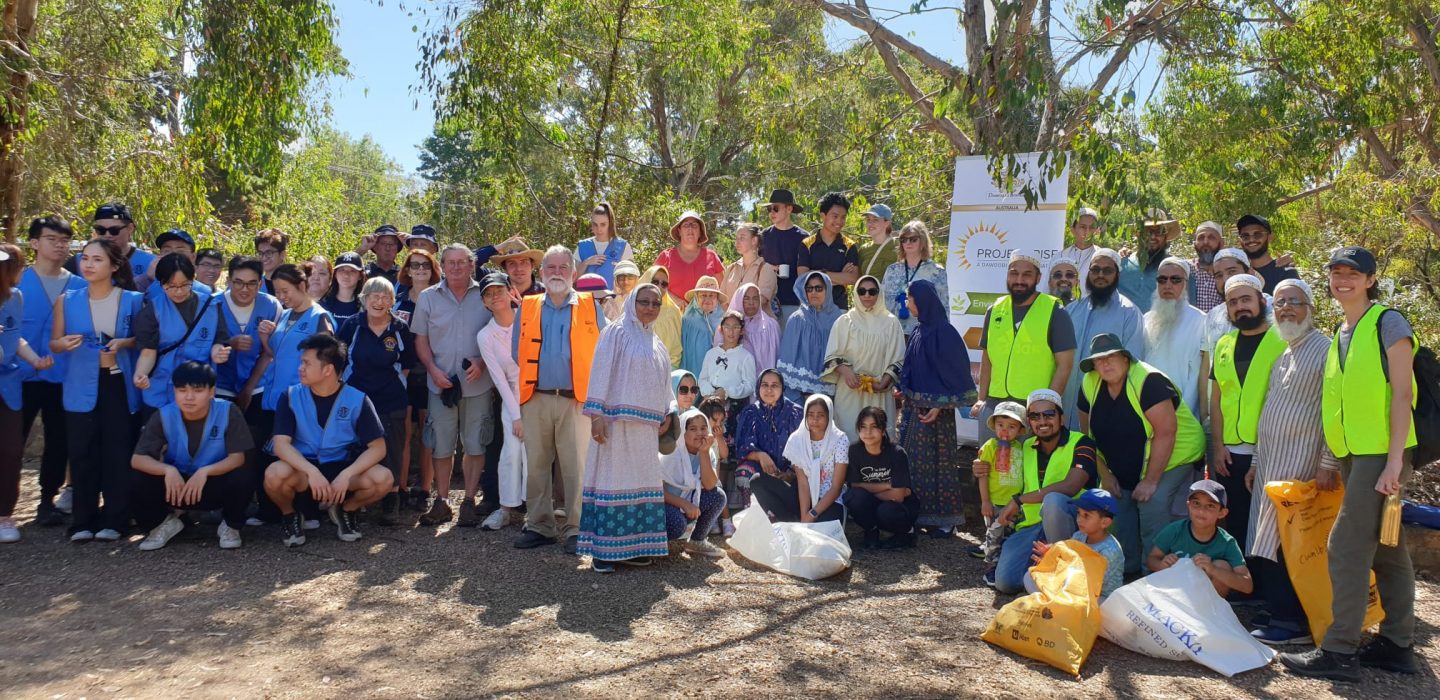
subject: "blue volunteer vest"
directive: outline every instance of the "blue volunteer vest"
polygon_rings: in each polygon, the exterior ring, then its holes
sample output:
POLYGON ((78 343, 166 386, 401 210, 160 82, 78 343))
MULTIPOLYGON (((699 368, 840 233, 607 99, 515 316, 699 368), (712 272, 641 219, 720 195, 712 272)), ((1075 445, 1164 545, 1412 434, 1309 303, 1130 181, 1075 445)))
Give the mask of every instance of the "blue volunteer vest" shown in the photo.
MULTIPOLYGON (((148 275, 150 266, 157 258, 155 254, 137 246, 132 248, 129 258, 132 269, 132 277, 138 281, 144 279, 148 279, 148 275)), ((155 286, 152 284, 147 284, 145 289, 140 291, 147 291, 150 286, 155 286)))
MULTIPOLYGON (((185 362, 192 360, 210 364, 210 351, 217 333, 219 318, 214 307, 220 300, 210 302, 209 308, 205 308, 208 297, 196 295, 196 312, 201 315, 197 318, 194 329, 179 347, 158 357, 150 375, 151 385, 142 394, 145 404, 156 409, 169 405, 174 401, 171 377, 176 367, 185 362)), ((162 295, 161 299, 151 302, 159 327, 159 350, 171 347, 185 337, 187 325, 175 304, 162 295)))
POLYGON ((276 329, 270 338, 269 344, 274 356, 266 374, 264 382, 265 389, 261 405, 264 410, 276 410, 282 390, 299 385, 299 367, 302 353, 297 346, 306 338, 315 333, 320 326, 320 318, 329 319, 332 329, 334 325, 333 317, 316 303, 309 308, 303 312, 292 325, 287 325, 294 314, 294 310, 286 309, 279 318, 276 329))
MULTIPOLYGON (((84 337, 80 347, 68 353, 64 382, 63 403, 65 411, 82 413, 93 411, 96 405, 98 393, 98 379, 102 370, 99 364, 101 347, 91 315, 88 288, 67 291, 63 297, 64 320, 63 334, 77 334, 84 337)), ((115 338, 133 338, 133 322, 143 303, 142 293, 122 290, 119 302, 115 338)), ((140 393, 132 383, 137 352, 134 348, 119 351, 117 355, 117 363, 124 377, 129 408, 132 413, 140 409, 140 393)))
POLYGON ((184 419, 179 407, 172 403, 160 409, 160 414, 167 444, 166 453, 166 463, 172 465, 183 475, 190 476, 199 468, 217 463, 228 456, 225 443, 225 437, 229 422, 231 403, 223 399, 212 399, 201 437, 201 442, 192 455, 184 419))
POLYGON ((231 337, 243 335, 249 336, 253 342, 250 350, 245 352, 232 348, 229 361, 217 367, 217 388, 239 395, 249 380, 255 365, 263 349, 258 330, 259 321, 275 319, 280 308, 278 300, 272 296, 261 292, 257 294, 250 320, 242 327, 226 302, 229 297, 228 291, 215 303, 231 337))
MULTIPOLYGON (((628 247, 628 243, 622 239, 613 236, 604 254, 605 261, 602 265, 590 271, 601 276, 606 280, 608 288, 614 289, 614 266, 622 260, 622 256, 628 247)), ((593 238, 588 238, 580 241, 577 247, 577 254, 582 261, 599 254, 593 238)))
POLYGON ((24 316, 22 294, 18 289, 13 289, 10 296, 4 304, 0 306, 0 326, 4 326, 0 333, 0 399, 13 411, 20 411, 22 407, 22 395, 21 386, 22 380, 21 367, 29 367, 18 356, 18 350, 22 336, 21 320, 24 316))
POLYGON ((306 458, 316 464, 336 462, 347 459, 357 438, 355 428, 365 401, 365 395, 358 389, 342 384, 323 430, 318 420, 314 400, 308 387, 296 384, 288 388, 288 402, 295 419, 295 433, 292 444, 306 458))
MULTIPOLYGON (((49 348, 53 323, 55 298, 49 297, 38 274, 31 268, 26 268, 22 274, 19 289, 29 303, 25 305, 22 321, 19 327, 21 334, 39 357, 51 356, 49 348)), ((42 381, 59 384, 64 378, 66 354, 55 355, 55 366, 42 372, 35 370, 26 363, 20 370, 22 381, 42 381)), ((85 289, 87 285, 82 276, 71 274, 61 293, 76 289, 85 289)))

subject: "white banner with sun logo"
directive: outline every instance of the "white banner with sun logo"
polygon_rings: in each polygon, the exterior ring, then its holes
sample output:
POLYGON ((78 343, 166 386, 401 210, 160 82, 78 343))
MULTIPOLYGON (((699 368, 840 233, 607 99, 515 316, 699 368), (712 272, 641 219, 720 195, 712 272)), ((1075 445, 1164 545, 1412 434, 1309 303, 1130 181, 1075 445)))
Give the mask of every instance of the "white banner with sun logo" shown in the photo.
MULTIPOLYGON (((1007 294, 1006 274, 1011 251, 1019 249, 1041 260, 1048 272, 1049 263, 1059 256, 1064 246, 1065 217, 1068 194, 1068 166, 1046 179, 1043 175, 1039 153, 1017 154, 1013 190, 998 187, 992 176, 988 156, 957 157, 946 265, 951 320, 969 347, 973 371, 977 376, 981 354, 979 346, 985 313, 995 301, 1007 294), (1038 198, 1029 207, 1023 194, 1027 187, 1038 198)), ((974 441, 978 431, 976 422, 968 419, 968 411, 960 411, 957 428, 963 441, 974 441)))

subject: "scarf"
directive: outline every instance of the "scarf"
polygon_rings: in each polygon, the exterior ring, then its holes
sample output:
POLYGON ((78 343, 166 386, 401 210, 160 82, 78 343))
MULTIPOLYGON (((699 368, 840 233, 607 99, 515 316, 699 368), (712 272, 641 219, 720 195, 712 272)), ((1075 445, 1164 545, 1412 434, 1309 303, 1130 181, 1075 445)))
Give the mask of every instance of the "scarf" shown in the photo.
POLYGON ((901 372, 900 385, 904 393, 934 407, 953 407, 963 401, 968 393, 976 388, 970 369, 968 349, 963 339, 949 321, 949 314, 933 283, 920 279, 910 285, 909 294, 918 311, 919 323, 910 338, 901 372))
POLYGON ((795 281, 795 292, 801 301, 801 308, 792 314, 788 320, 782 336, 776 367, 784 374, 788 384, 787 395, 794 400, 804 395, 819 393, 830 394, 834 392, 834 385, 819 380, 824 366, 825 354, 832 328, 843 313, 833 302, 830 279, 824 272, 813 271, 795 281), (804 288, 808 281, 819 277, 827 290, 819 308, 809 305, 804 288))
POLYGON ((768 453, 781 471, 790 469, 790 463, 783 455, 783 448, 790 433, 803 423, 803 414, 800 406, 784 396, 785 390, 784 377, 774 369, 762 370, 757 379, 753 399, 747 407, 741 411, 736 428, 736 451, 740 458, 753 451, 762 451, 768 453), (760 398, 759 384, 767 375, 776 377, 780 381, 782 394, 774 405, 766 405, 760 398))
MULTIPOLYGON (((744 316, 743 297, 749 288, 754 288, 759 292, 759 287, 751 282, 739 287, 730 301, 730 310, 740 313, 744 319, 744 332, 742 345, 755 358, 757 370, 762 371, 776 367, 777 352, 780 342, 780 328, 778 322, 763 310, 763 306, 754 316, 744 316)), ((718 320, 712 342, 714 346, 723 346, 723 339, 718 320)))
MULTIPOLYGON (((844 381, 830 371, 842 364, 849 364, 856 373, 874 377, 889 373, 897 377, 904 354, 904 336, 900 322, 885 306, 878 296, 872 308, 864 309, 864 303, 857 296, 855 304, 835 324, 828 340, 824 361, 825 376, 836 381, 844 381)), ((856 289, 867 279, 880 290, 881 284, 874 276, 866 275, 857 280, 856 289)))
POLYGON ((642 286, 650 285, 661 291, 662 305, 659 316, 653 325, 653 331, 661 341, 668 353, 668 363, 672 369, 679 365, 682 353, 681 330, 681 312, 674 296, 669 293, 659 289, 658 285, 654 285, 653 280, 658 272, 663 271, 670 276, 667 268, 657 265, 649 268, 642 274, 636 286, 627 298, 627 310, 632 302, 634 295, 642 286))
POLYGON ((653 285, 641 285, 629 296, 620 322, 606 325, 601 331, 595 350, 584 413, 593 416, 599 415, 611 420, 626 420, 659 425, 668 411, 672 396, 667 382, 669 363, 665 348, 653 331, 654 324, 645 326, 636 318, 635 301, 640 290, 648 288, 658 295, 662 291, 653 285))
MULTIPOLYGON (((663 483, 668 487, 674 487, 679 493, 677 494, 698 506, 701 492, 701 480, 691 464, 691 453, 683 447, 683 438, 680 447, 660 458, 660 465, 663 483)), ((685 435, 685 428, 692 419, 699 418, 704 422, 706 434, 710 433, 709 419, 696 407, 682 413, 678 420, 681 435, 685 435)))
POLYGON ((807 398, 802 416, 814 402, 823 402, 827 410, 828 425, 822 438, 818 455, 811 448, 811 436, 805 420, 790 434, 785 444, 783 455, 791 464, 793 468, 802 470, 805 474, 812 505, 819 502, 821 494, 822 471, 827 464, 833 469, 834 464, 848 462, 848 450, 841 452, 840 445, 848 442, 845 434, 839 430, 834 422, 833 406, 829 397, 821 393, 807 398))

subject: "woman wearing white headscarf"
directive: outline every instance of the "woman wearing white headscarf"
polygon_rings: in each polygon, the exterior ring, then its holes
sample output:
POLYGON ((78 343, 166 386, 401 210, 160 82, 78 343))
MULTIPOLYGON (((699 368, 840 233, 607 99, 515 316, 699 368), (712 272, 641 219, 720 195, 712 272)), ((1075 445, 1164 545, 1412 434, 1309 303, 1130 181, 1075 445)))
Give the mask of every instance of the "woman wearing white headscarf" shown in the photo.
POLYGON ((904 338, 900 321, 880 302, 881 284, 874 276, 867 275, 860 278, 855 286, 856 304, 839 319, 832 328, 827 345, 821 381, 835 383, 835 421, 853 443, 857 438, 855 427, 860 411, 867 406, 883 408, 888 416, 895 413, 894 386, 898 380, 905 351, 904 338))
POLYGON ((797 522, 806 523, 844 520, 844 508, 839 499, 845 488, 849 454, 849 439, 834 423, 831 399, 823 394, 809 396, 805 404, 803 422, 787 439, 783 452, 785 459, 789 460, 795 477, 791 483, 762 473, 751 480, 750 487, 757 500, 773 522, 797 522))
POLYGON ((584 413, 592 418, 592 439, 583 480, 581 519, 577 553, 591 556, 594 571, 612 573, 616 562, 648 566, 651 557, 668 555, 662 477, 659 462, 658 431, 673 398, 669 380, 669 355, 652 330, 662 306, 663 291, 647 283, 630 295, 620 322, 607 325, 601 332, 595 351, 584 413))

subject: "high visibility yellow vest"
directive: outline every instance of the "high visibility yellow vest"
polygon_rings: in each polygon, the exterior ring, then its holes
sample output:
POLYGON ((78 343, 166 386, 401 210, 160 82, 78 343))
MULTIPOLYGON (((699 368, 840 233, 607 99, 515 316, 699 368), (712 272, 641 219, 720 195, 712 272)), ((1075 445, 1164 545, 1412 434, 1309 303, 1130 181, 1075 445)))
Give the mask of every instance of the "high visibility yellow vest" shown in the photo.
MULTIPOLYGON (((1195 463, 1204 456, 1204 435, 1203 428, 1183 400, 1176 406, 1177 427, 1176 442, 1165 471, 1181 466, 1195 463)), ((1145 464, 1142 468, 1142 477, 1148 467, 1154 431, 1140 404, 1140 392, 1146 378, 1152 374, 1159 374, 1174 386, 1172 380, 1157 368, 1140 361, 1132 361, 1126 381, 1126 394, 1133 409, 1140 418, 1147 437, 1144 453, 1145 464)), ((1083 376, 1083 391, 1093 411, 1100 387, 1103 383, 1097 371, 1092 370, 1083 376)), ((1092 425, 1097 417, 1091 412, 1090 418, 1092 425)))
POLYGON ((1055 297, 1042 293, 1037 295, 1017 332, 1013 323, 1014 312, 1012 300, 1008 295, 1001 298, 991 307, 986 350, 990 360, 990 381, 986 391, 988 397, 997 399, 1012 398, 1023 400, 1033 391, 1050 386, 1056 366, 1053 352, 1048 343, 1048 332, 1052 315, 1059 303, 1055 297))
POLYGON ((1239 378, 1235 361, 1235 354, 1239 334, 1238 330, 1229 332, 1217 342, 1215 353, 1215 376, 1220 389, 1221 409, 1224 421, 1223 438, 1226 445, 1256 444, 1258 424, 1270 380, 1270 372, 1275 362, 1284 352, 1286 344, 1272 325, 1265 333, 1252 358, 1245 380, 1239 378))
MULTIPOLYGON (((1024 463, 1023 467, 1024 479, 1023 493, 1029 493, 1060 482, 1066 478, 1074 464, 1074 450, 1083 435, 1077 431, 1070 431, 1066 442, 1058 446, 1048 459, 1043 476, 1039 474, 1038 459, 1038 438, 1032 437, 1023 442, 1024 463)), ((1018 529, 1037 524, 1041 521, 1041 503, 1023 503, 1022 508, 1024 520, 1014 527, 1018 529)))
MULTIPOLYGON (((1326 442, 1335 456, 1344 457, 1352 455, 1385 455, 1389 452, 1391 387, 1381 363, 1381 343, 1379 337, 1379 319, 1387 307, 1374 303, 1362 317, 1353 330, 1344 368, 1339 365, 1339 341, 1332 342, 1327 356, 1322 394, 1322 419, 1326 442)), ((1417 442, 1412 412, 1406 447, 1415 447, 1417 442)), ((1412 357, 1419 345, 1412 342, 1412 357)), ((1412 397, 1415 390, 1415 383, 1412 375, 1412 397)))

